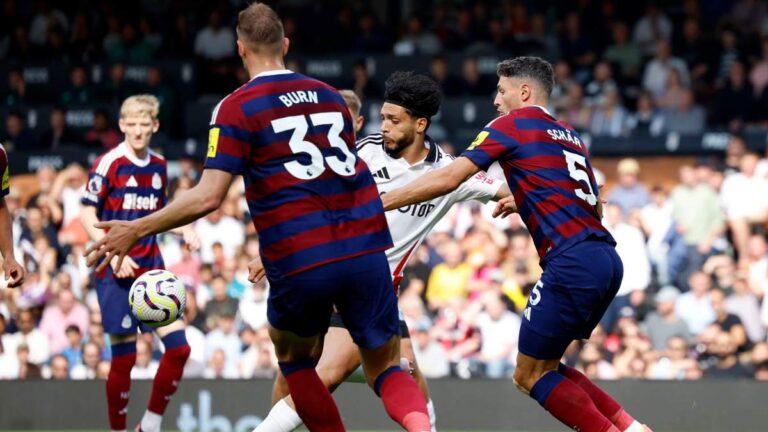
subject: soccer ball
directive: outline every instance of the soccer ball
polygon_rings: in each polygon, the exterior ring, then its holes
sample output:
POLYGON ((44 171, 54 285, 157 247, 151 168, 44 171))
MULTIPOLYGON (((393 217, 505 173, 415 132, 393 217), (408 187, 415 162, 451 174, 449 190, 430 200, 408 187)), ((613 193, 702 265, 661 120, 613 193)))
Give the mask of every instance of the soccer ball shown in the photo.
POLYGON ((140 322, 154 328, 166 326, 177 320, 184 312, 186 301, 186 294, 184 284, 175 274, 166 270, 153 270, 143 274, 134 281, 129 292, 129 302, 133 314, 140 322))

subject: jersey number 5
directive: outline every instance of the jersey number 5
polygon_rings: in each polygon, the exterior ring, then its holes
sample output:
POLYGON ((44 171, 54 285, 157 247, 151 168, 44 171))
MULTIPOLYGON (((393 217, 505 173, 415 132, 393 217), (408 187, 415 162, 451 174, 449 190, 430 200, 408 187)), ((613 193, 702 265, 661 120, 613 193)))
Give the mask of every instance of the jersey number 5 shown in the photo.
POLYGON ((589 192, 586 194, 582 188, 578 188, 574 189, 575 194, 580 198, 586 201, 593 206, 597 204, 597 198, 594 193, 590 180, 589 175, 585 168, 581 168, 587 166, 586 159, 584 156, 564 150, 563 151, 571 178, 586 185, 589 192), (581 167, 577 166, 577 162, 581 167))
POLYGON ((339 112, 324 112, 309 114, 309 119, 314 126, 330 125, 327 136, 329 142, 332 147, 339 149, 344 156, 343 162, 336 156, 328 156, 324 157, 320 149, 314 144, 305 140, 309 126, 305 115, 290 116, 277 119, 270 122, 275 133, 279 133, 291 130, 293 131, 289 140, 289 145, 294 154, 303 153, 310 157, 310 163, 306 165, 296 160, 284 163, 286 170, 295 177, 304 180, 316 179, 326 171, 325 163, 337 174, 341 176, 350 176, 355 174, 356 156, 350 152, 346 142, 340 137, 344 124, 343 115, 339 112))

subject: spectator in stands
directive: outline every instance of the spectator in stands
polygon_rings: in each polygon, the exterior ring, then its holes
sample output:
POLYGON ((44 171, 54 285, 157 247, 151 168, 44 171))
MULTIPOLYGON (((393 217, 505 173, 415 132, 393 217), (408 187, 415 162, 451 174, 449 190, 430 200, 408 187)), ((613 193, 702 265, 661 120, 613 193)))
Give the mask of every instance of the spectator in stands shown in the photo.
POLYGON ((430 275, 427 286, 426 297, 429 304, 429 308, 434 310, 444 307, 453 300, 459 298, 465 298, 467 294, 467 283, 472 271, 471 267, 463 260, 461 245, 454 241, 450 241, 441 247, 440 253, 444 260, 444 262, 434 267, 430 275))
POLYGON ((753 88, 755 98, 759 98, 764 94, 764 90, 768 87, 768 37, 763 37, 761 41, 761 56, 751 69, 749 75, 749 80, 753 88))
POLYGON ((212 291, 212 298, 206 304, 205 308, 206 326, 206 330, 212 329, 216 324, 219 317, 224 315, 234 317, 238 310, 238 301, 228 295, 227 281, 220 275, 215 275, 211 283, 212 291))
POLYGON ((16 352, 12 349, 16 346, 14 334, 6 333, 8 318, 8 313, 2 309, 0 309, 0 380, 15 379, 18 375, 18 360, 16 352))
POLYGON ((708 274, 701 271, 695 271, 689 278, 689 283, 690 291, 683 294, 677 299, 675 306, 675 314, 685 321, 692 335, 697 335, 703 331, 705 327, 714 322, 717 317, 710 298, 711 286, 711 280, 708 274))
POLYGON ((715 319, 714 323, 724 332, 729 333, 738 351, 743 352, 752 346, 751 345, 744 326, 740 318, 736 315, 729 313, 726 308, 726 295, 724 291, 720 289, 713 289, 710 293, 710 300, 711 306, 715 313, 715 319))
POLYGON ((614 380, 618 378, 617 372, 613 365, 605 359, 604 353, 597 344, 588 341, 581 349, 577 365, 580 369, 584 370, 584 374, 590 379, 609 380, 614 380))
POLYGON ((73 67, 70 72, 70 81, 69 88, 63 92, 60 98, 60 102, 65 108, 80 107, 94 103, 95 100, 92 88, 88 82, 87 72, 84 66, 79 65, 73 67))
POLYGON ((714 241, 723 233, 724 225, 724 220, 717 195, 710 185, 700 181, 697 177, 694 168, 688 165, 684 165, 679 170, 681 183, 671 192, 672 215, 675 226, 670 232, 667 241, 670 245, 668 258, 669 270, 669 280, 687 291, 688 276, 694 271, 701 268, 707 255, 712 251, 714 241))
POLYGON ((196 55, 209 60, 220 60, 230 58, 235 55, 236 40, 236 36, 232 30, 227 26, 223 26, 222 13, 218 10, 214 9, 209 15, 208 20, 208 25, 197 32, 194 44, 194 51, 196 55))
POLYGON ((150 343, 143 339, 138 339, 136 342, 136 361, 130 373, 130 379, 144 380, 153 379, 159 366, 159 361, 152 359, 152 348, 150 343))
POLYGON ((369 75, 367 66, 364 59, 360 59, 353 64, 352 69, 352 82, 348 87, 352 88, 357 96, 362 100, 366 100, 366 98, 380 98, 383 93, 383 89, 379 83, 369 75))
POLYGON ((640 136, 654 136, 658 135, 662 132, 665 122, 664 116, 656 107, 653 98, 649 92, 643 90, 638 97, 636 103, 636 110, 628 115, 626 128, 632 134, 636 134, 640 136))
POLYGON ((37 149, 37 142, 32 132, 26 127, 24 118, 21 112, 13 110, 6 115, 5 124, 5 129, 0 141, 7 151, 13 150, 22 151, 28 151, 37 149))
POLYGON ((461 81, 450 72, 445 56, 441 54, 433 56, 430 67, 430 73, 432 77, 441 87, 445 96, 454 96, 461 93, 461 81))
POLYGON ((745 67, 744 63, 738 60, 734 60, 731 64, 728 75, 723 85, 718 89, 715 97, 716 101, 716 110, 712 119, 714 124, 725 126, 732 130, 738 130, 748 121, 752 119, 754 102, 753 95, 753 90, 750 83, 747 79, 745 67))
POLYGON ((204 218, 199 220, 194 224, 200 236, 201 246, 200 252, 202 261, 206 263, 210 263, 214 262, 213 249, 213 243, 221 243, 226 258, 233 258, 237 249, 243 244, 245 235, 243 223, 239 221, 231 216, 224 215, 221 209, 211 213, 204 218))
POLYGON ((64 349, 60 351, 60 355, 66 358, 71 370, 75 365, 83 363, 83 354, 82 333, 80 329, 77 325, 71 324, 65 330, 67 341, 67 345, 64 349))
POLYGON ((29 347, 29 361, 37 365, 41 365, 49 360, 50 352, 50 347, 47 337, 36 326, 34 315, 30 309, 20 309, 15 322, 19 332, 12 334, 10 338, 3 340, 4 348, 9 352, 15 352, 20 345, 24 344, 29 347))
POLYGON ((647 316, 643 326, 644 333, 648 335, 653 349, 660 351, 665 348, 669 339, 674 336, 678 336, 684 339, 688 345, 693 340, 687 325, 675 312, 675 306, 680 294, 679 290, 673 286, 664 286, 659 291, 654 298, 656 309, 647 316))
POLYGON ((576 129, 582 131, 589 130, 592 124, 592 110, 586 103, 584 99, 583 87, 577 82, 572 82, 566 89, 567 92, 565 97, 560 100, 561 105, 558 109, 558 117, 563 118, 576 129))
POLYGON ((372 52, 377 53, 389 51, 389 38, 379 22, 377 16, 372 12, 368 11, 363 14, 358 23, 359 27, 355 34, 356 36, 353 45, 356 51, 362 53, 372 52))
POLYGON ((87 332, 89 327, 89 320, 88 311, 86 307, 78 302, 71 290, 63 289, 57 293, 57 303, 47 306, 43 313, 39 328, 42 333, 47 337, 51 352, 58 353, 65 349, 68 345, 68 341, 65 329, 71 325, 75 325, 83 332, 87 332))
POLYGON ((698 365, 694 359, 689 356, 689 349, 688 342, 683 338, 679 336, 672 336, 667 341, 666 348, 659 358, 649 365, 646 377, 649 379, 664 380, 681 380, 692 379, 692 374, 699 375, 700 373, 698 365))
POLYGON ((70 369, 70 375, 73 380, 87 380, 96 379, 97 375, 97 369, 102 360, 101 350, 97 344, 92 341, 83 346, 83 363, 75 365, 70 369))
POLYGON ((65 31, 68 29, 69 21, 66 15, 61 10, 52 8, 48 0, 39 0, 36 5, 36 14, 34 15, 30 24, 29 38, 32 43, 41 46, 45 44, 48 30, 52 27, 58 27, 65 31))
POLYGON ((17 67, 14 67, 8 70, 8 82, 5 96, 3 98, 3 104, 8 107, 16 107, 22 105, 29 104, 32 100, 31 95, 21 69, 17 67))
POLYGON ((665 40, 659 40, 656 44, 656 49, 655 56, 646 64, 642 81, 642 87, 654 95, 662 94, 668 81, 668 76, 672 69, 677 70, 680 76, 680 80, 684 87, 688 87, 690 83, 689 73, 686 65, 684 61, 672 55, 669 43, 665 40))
POLYGON ((413 15, 409 17, 405 26, 405 34, 394 44, 393 53, 396 55, 434 55, 438 53, 442 50, 442 44, 435 34, 424 28, 423 19, 417 15, 413 15))
POLYGON ((748 239, 753 226, 759 226, 768 222, 768 193, 768 179, 757 177, 756 170, 759 158, 756 154, 747 152, 740 159, 740 171, 726 176, 720 192, 720 198, 732 236, 734 245, 741 261, 744 265, 748 256, 748 239))
POLYGON ((623 309, 627 308, 633 309, 642 303, 645 298, 645 291, 651 281, 651 268, 645 245, 645 241, 642 231, 638 228, 622 220, 623 213, 619 205, 609 203, 605 208, 605 215, 603 222, 617 242, 616 250, 624 264, 624 277, 618 292, 603 316, 601 324, 606 331, 611 332, 623 309))
POLYGON ((582 29, 581 16, 576 12, 570 12, 565 16, 564 23, 563 32, 560 39, 560 51, 563 60, 568 62, 575 67, 575 74, 578 79, 583 79, 588 72, 596 57, 595 51, 592 39, 589 32, 582 29))
POLYGON ((100 47, 97 43, 97 39, 91 34, 91 30, 89 26, 88 16, 82 12, 75 15, 72 25, 72 29, 68 44, 68 56, 72 62, 93 62, 98 60, 101 54, 100 47))
POLYGON ((217 349, 211 353, 207 366, 201 376, 206 379, 235 379, 239 378, 237 369, 231 366, 230 362, 227 361, 227 357, 225 351, 222 349, 217 349))
POLYGON ((38 379, 42 377, 41 365, 39 364, 32 363, 30 359, 30 347, 25 341, 17 345, 17 355, 19 368, 18 371, 18 379, 22 380, 27 379, 38 379))
MULTIPOLYGON (((131 63, 146 63, 153 59, 155 48, 145 39, 139 35, 136 26, 133 22, 125 22, 122 27, 121 32, 121 37, 112 44, 105 52, 109 61, 123 61, 131 63)), ((234 46, 234 40, 231 45, 234 46)))
POLYGON ((698 19, 694 17, 687 17, 683 23, 682 30, 675 46, 674 52, 686 63, 690 72, 692 82, 696 88, 706 85, 705 80, 711 73, 714 49, 702 33, 700 23, 698 19))
POLYGON ((180 117, 176 91, 169 85, 164 82, 163 74, 160 68, 156 66, 149 66, 147 69, 147 75, 143 92, 151 94, 157 97, 160 103, 160 107, 158 119, 163 125, 163 130, 168 131, 173 134, 177 133, 178 125, 180 121, 180 117))
POLYGON ((85 134, 84 139, 90 146, 106 150, 115 148, 122 140, 122 136, 115 128, 111 126, 108 112, 102 109, 97 109, 94 113, 93 125, 85 134))
POLYGON ((191 57, 194 53, 194 36, 187 17, 185 14, 178 14, 173 19, 173 24, 163 36, 163 55, 174 59, 191 57))
POLYGON ((661 109, 671 109, 675 108, 679 105, 681 94, 688 88, 683 83, 679 71, 676 69, 670 69, 667 75, 667 80, 666 84, 661 92, 654 94, 656 105, 661 109))
POLYGON ((623 215, 627 216, 632 212, 641 209, 650 203, 650 195, 644 184, 639 181, 640 165, 636 159, 630 158, 626 158, 619 161, 617 165, 618 182, 608 196, 609 202, 618 205, 623 215))
POLYGON ((226 369, 237 371, 237 365, 240 359, 242 348, 241 342, 235 326, 235 315, 230 313, 224 313, 216 317, 216 326, 210 332, 206 334, 206 357, 210 363, 215 351, 222 350, 225 355, 226 369))
POLYGON ((738 48, 739 36, 734 28, 727 27, 720 33, 720 44, 715 65, 715 78, 717 84, 721 84, 727 80, 734 62, 739 61, 740 53, 738 48))
POLYGON ((100 101, 112 104, 118 104, 137 91, 136 87, 125 79, 126 69, 125 64, 121 62, 117 62, 112 64, 109 70, 109 75, 107 79, 103 81, 97 91, 98 97, 100 101))
POLYGON ((655 2, 648 2, 645 14, 639 19, 635 25, 633 33, 633 41, 637 44, 644 54, 649 56, 654 54, 658 41, 670 42, 673 31, 673 25, 671 20, 660 10, 655 2))
POLYGON ((239 303, 239 308, 240 316, 247 325, 254 329, 259 329, 267 324, 267 296, 266 285, 263 281, 257 284, 249 284, 239 303))
POLYGON ((480 96, 487 97, 491 95, 494 91, 496 83, 495 79, 491 79, 486 75, 480 74, 477 58, 469 56, 464 58, 462 65, 462 74, 461 78, 462 84, 462 94, 469 96, 480 96))
POLYGON ((725 301, 725 307, 726 311, 737 316, 743 324, 750 341, 754 343, 765 340, 766 334, 766 330, 760 319, 760 305, 756 294, 750 289, 747 277, 740 276, 734 282, 732 288, 733 292, 725 301))
POLYGON ((483 311, 477 317, 474 324, 480 333, 481 341, 481 348, 477 358, 483 364, 486 375, 490 378, 506 378, 514 366, 513 360, 517 354, 518 336, 521 320, 519 316, 508 310, 497 292, 488 292, 482 297, 483 311))
POLYGON ((663 130, 666 132, 674 132, 683 135, 687 135, 698 134, 704 132, 706 117, 705 109, 695 103, 693 92, 688 89, 680 88, 676 96, 677 101, 672 106, 668 106, 663 112, 663 130))
POLYGON ((768 343, 762 342, 755 345, 752 352, 751 363, 754 369, 754 378, 759 381, 768 381, 768 343))
POLYGON ((593 105, 600 105, 604 98, 607 92, 618 90, 618 86, 613 78, 613 73, 610 64, 605 61, 600 61, 595 66, 593 72, 593 78, 585 87, 585 95, 587 99, 587 102, 593 105))
POLYGON ((433 339, 429 332, 432 325, 428 318, 422 317, 412 328, 412 337, 414 354, 418 363, 421 373, 427 378, 441 378, 450 375, 450 366, 447 355, 443 346, 433 339))
POLYGON ((568 108, 569 99, 567 97, 567 89, 574 81, 571 75, 571 69, 569 64, 564 61, 559 61, 554 64, 554 69, 555 81, 552 89, 551 98, 553 111, 560 112, 560 111, 568 108))
POLYGON ((50 128, 44 132, 41 136, 37 147, 42 150, 51 150, 55 151, 66 146, 78 145, 80 139, 75 132, 68 127, 66 120, 66 110, 56 105, 52 110, 50 116, 50 128))
POLYGON ((714 363, 704 371, 704 378, 748 378, 752 376, 749 370, 740 364, 736 354, 737 348, 732 337, 728 332, 719 331, 708 349, 707 353, 713 357, 714 363))
POLYGON ((625 82, 634 82, 640 79, 640 68, 642 64, 642 53, 637 44, 630 40, 629 35, 629 29, 626 23, 622 22, 616 22, 611 26, 612 36, 612 44, 607 47, 603 53, 602 59, 607 62, 618 66, 620 81, 625 82))
POLYGON ((598 107, 593 114, 590 131, 596 136, 620 137, 626 132, 625 128, 627 121, 628 115, 626 110, 621 103, 620 96, 616 88, 606 90, 598 107))
POLYGON ((50 379, 55 380, 69 380, 70 363, 66 356, 60 355, 56 355, 52 357, 50 364, 50 379))

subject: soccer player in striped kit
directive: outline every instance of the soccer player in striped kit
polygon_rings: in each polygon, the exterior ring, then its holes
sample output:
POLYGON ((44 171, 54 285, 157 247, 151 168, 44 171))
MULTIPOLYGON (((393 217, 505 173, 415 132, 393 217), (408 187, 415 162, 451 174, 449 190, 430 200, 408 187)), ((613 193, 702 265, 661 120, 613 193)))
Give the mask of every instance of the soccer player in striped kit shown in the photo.
POLYGON ((24 282, 25 271, 23 266, 16 261, 14 254, 12 226, 12 221, 11 216, 5 202, 5 198, 8 194, 10 189, 10 179, 8 157, 4 147, 0 143, 0 175, 2 175, 0 190, 0 253, 3 259, 3 268, 5 279, 9 288, 14 288, 20 286, 24 282))
POLYGON ((647 429, 628 414, 616 401, 577 370, 560 363, 564 351, 573 340, 588 338, 617 292, 623 276, 623 265, 615 250, 615 241, 601 223, 601 203, 598 197, 599 192, 585 146, 572 126, 554 118, 547 109, 554 80, 552 65, 538 57, 519 57, 498 63, 497 71, 499 78, 494 104, 500 115, 484 128, 465 152, 452 164, 382 196, 387 210, 428 200, 451 192, 472 175, 498 161, 503 169, 519 212, 534 240, 544 272, 530 295, 520 332, 518 356, 514 379, 519 389, 535 399, 556 418, 571 428, 583 432, 639 432, 647 429))
POLYGON ((344 431, 343 422, 333 399, 315 371, 334 305, 338 309, 360 351, 369 386, 380 396, 388 414, 407 431, 422 432, 430 430, 426 403, 414 379, 400 368, 400 344, 397 302, 384 251, 393 245, 376 185, 366 163, 356 156, 352 119, 340 94, 327 84, 285 69, 283 59, 290 45, 277 14, 265 4, 253 3, 238 14, 238 52, 252 79, 222 100, 213 111, 206 164, 200 182, 162 210, 132 222, 107 222, 98 226, 110 229, 106 237, 87 250, 91 264, 103 256, 120 260, 139 239, 196 220, 219 206, 235 176, 243 175, 250 214, 260 237, 261 256, 270 286, 268 305, 269 328, 279 362, 299 414, 305 425, 312 431, 344 431))
MULTIPOLYGON (((153 95, 135 95, 126 99, 121 106, 119 126, 126 139, 116 147, 100 156, 92 167, 82 200, 81 221, 91 240, 98 241, 104 237, 104 231, 94 226, 98 221, 133 220, 160 210, 166 204, 167 166, 163 157, 149 149, 151 138, 160 126, 158 121, 159 103, 153 95)), ((152 329, 141 324, 131 312, 128 300, 128 292, 134 280, 144 272, 165 267, 156 237, 150 236, 141 240, 122 261, 111 259, 108 265, 94 275, 104 329, 110 336, 112 356, 110 372, 106 382, 106 391, 110 428, 114 431, 125 431, 130 387, 130 373, 136 359, 136 334, 140 328, 143 333, 152 329)), ((190 349, 185 336, 185 324, 182 319, 156 330, 165 347, 154 381, 148 407, 137 429, 146 432, 159 432, 163 415, 172 395, 177 389, 190 349)), ((183 236, 191 250, 200 247, 197 235, 190 227, 175 231, 183 236)))
MULTIPOLYGON (((384 104, 381 109, 381 132, 357 140, 357 153, 367 164, 373 174, 379 193, 383 194, 408 183, 429 172, 453 163, 453 156, 445 153, 427 133, 431 117, 440 109, 442 94, 439 84, 426 75, 398 71, 389 76, 385 84, 384 104)), ((472 200, 484 203, 508 197, 511 193, 503 181, 494 179, 482 172, 465 181, 455 192, 424 203, 404 207, 385 213, 394 244, 386 253, 395 288, 399 289, 402 272, 412 255, 434 227, 455 203, 472 200)), ((317 369, 322 380, 331 389, 335 389, 359 367, 361 360, 339 315, 334 315, 324 343, 327 349, 321 357, 317 369)), ((254 432, 289 432, 300 426, 301 422, 284 387, 283 378, 279 376, 273 392, 274 407, 254 432)), ((427 400, 433 432, 436 428, 435 409, 430 398, 427 383, 416 362, 406 321, 400 319, 401 353, 427 400)), ((362 127, 362 119, 359 115, 361 101, 349 90, 341 90, 353 119, 357 119, 356 132, 362 127)), ((251 265, 252 281, 256 281, 256 275, 263 274, 257 258, 251 265)))

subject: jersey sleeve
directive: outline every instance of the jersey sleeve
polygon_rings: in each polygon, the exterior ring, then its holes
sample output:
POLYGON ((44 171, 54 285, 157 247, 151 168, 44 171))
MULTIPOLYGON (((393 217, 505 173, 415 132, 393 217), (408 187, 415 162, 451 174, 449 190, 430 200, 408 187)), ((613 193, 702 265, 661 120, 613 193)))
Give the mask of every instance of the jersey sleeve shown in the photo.
POLYGON ((247 128, 245 116, 239 106, 228 97, 218 104, 213 112, 209 130, 207 153, 204 168, 221 170, 236 175, 242 175, 248 159, 250 145, 249 140, 251 133, 247 128))
POLYGON ((481 202, 486 203, 493 198, 504 183, 503 181, 493 178, 483 171, 481 171, 471 177, 459 186, 456 191, 456 201, 476 200, 481 202))
POLYGON ((9 194, 10 186, 10 182, 9 165, 7 155, 4 148, 0 144, 0 172, 2 172, 2 182, 0 188, 0 197, 4 197, 9 194))
POLYGON ((102 209, 108 197, 109 193, 110 182, 108 176, 109 167, 108 166, 104 172, 101 162, 102 158, 98 158, 89 172, 87 184, 81 200, 82 204, 96 207, 98 209, 102 209))
POLYGON ((502 159, 513 151, 520 144, 508 133, 502 132, 497 126, 499 118, 488 125, 477 135, 475 139, 465 151, 460 155, 469 159, 482 170, 487 170, 493 162, 502 159))

